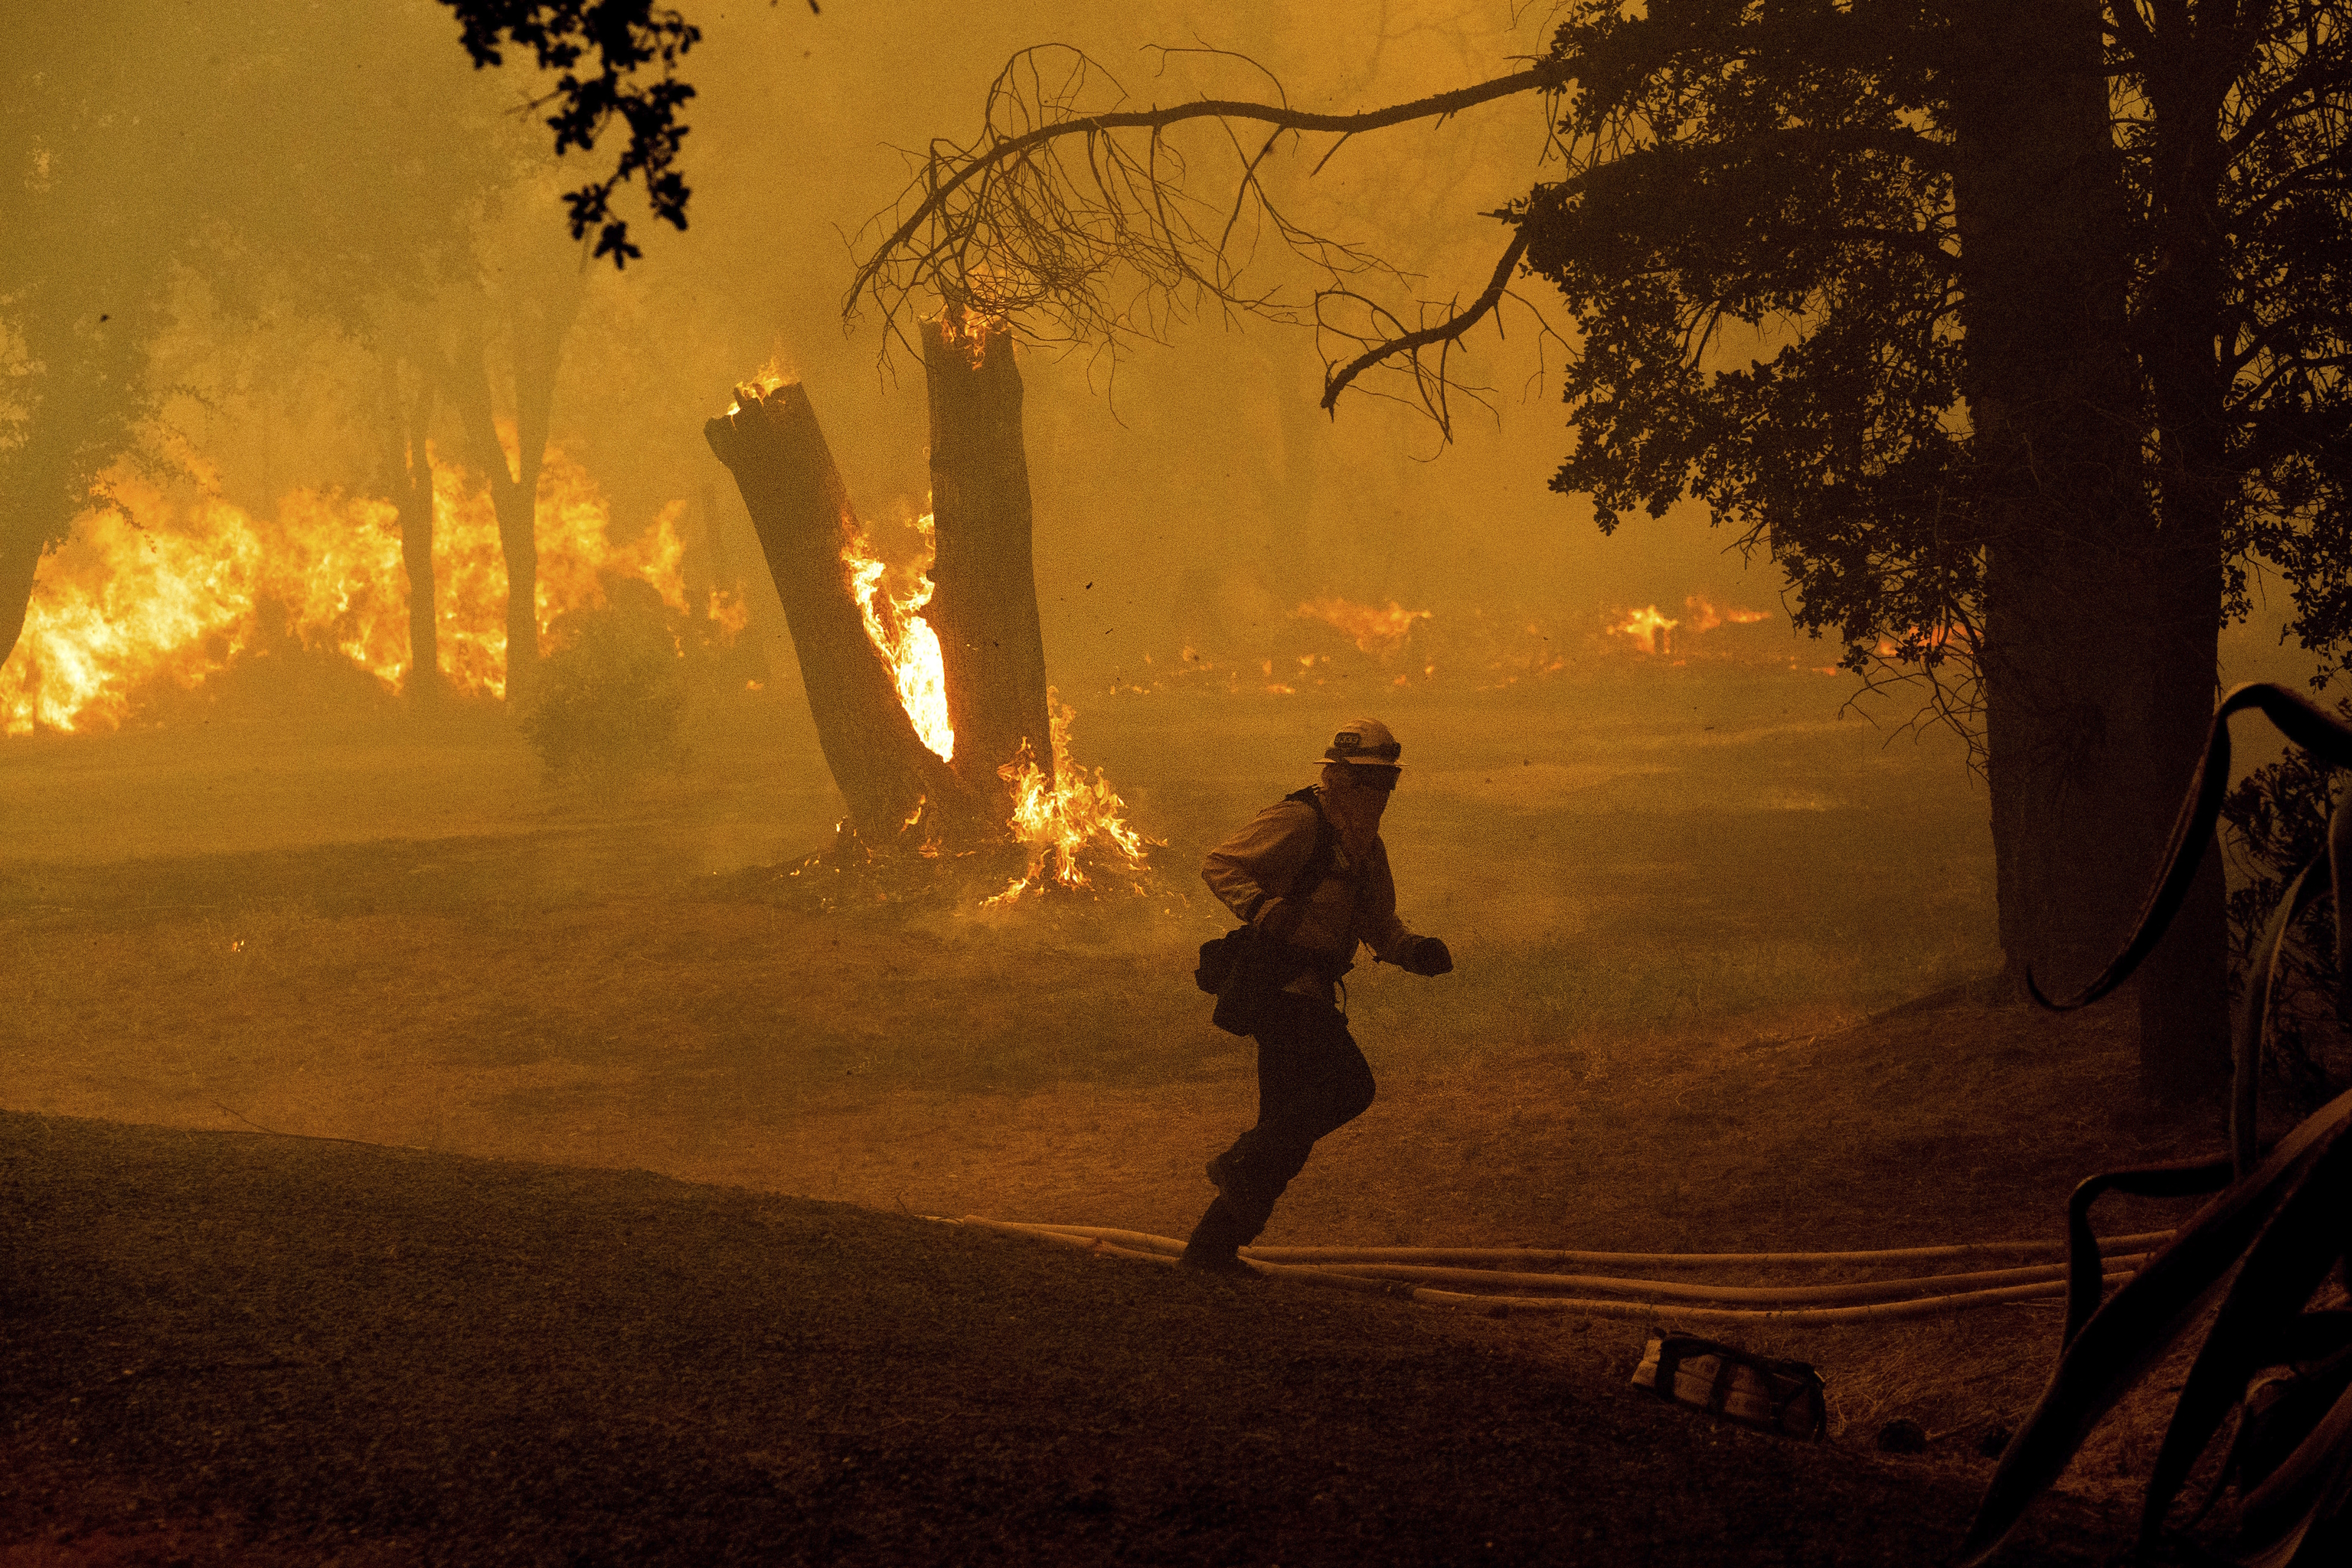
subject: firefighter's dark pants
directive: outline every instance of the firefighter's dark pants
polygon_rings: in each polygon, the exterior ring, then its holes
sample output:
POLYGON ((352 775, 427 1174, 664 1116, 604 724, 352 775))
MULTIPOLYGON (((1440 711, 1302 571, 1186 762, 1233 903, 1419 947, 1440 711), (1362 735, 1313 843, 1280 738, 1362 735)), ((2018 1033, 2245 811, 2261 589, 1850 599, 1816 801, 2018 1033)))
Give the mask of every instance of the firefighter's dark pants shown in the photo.
POLYGON ((1278 991, 1263 1001, 1256 1031, 1259 1101, 1258 1120, 1216 1161, 1222 1191, 1194 1231, 1191 1245, 1203 1252, 1228 1253, 1261 1234, 1279 1196, 1303 1167, 1316 1141, 1361 1114, 1372 1103, 1376 1086, 1368 1065, 1338 1009, 1327 1002, 1278 991))

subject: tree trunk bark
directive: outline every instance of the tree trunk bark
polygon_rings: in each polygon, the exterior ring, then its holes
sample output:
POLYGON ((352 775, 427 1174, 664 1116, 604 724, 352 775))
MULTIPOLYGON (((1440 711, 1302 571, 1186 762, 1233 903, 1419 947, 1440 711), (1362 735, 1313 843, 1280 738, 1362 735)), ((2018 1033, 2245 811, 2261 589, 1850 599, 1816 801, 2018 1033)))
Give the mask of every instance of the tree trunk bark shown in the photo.
MULTIPOLYGON (((2157 125, 2152 185, 2158 259, 2143 304, 2143 359, 2156 416, 2159 527, 2151 556, 2150 616, 2158 683, 2148 768, 2151 777, 2169 782, 2175 800, 2185 792, 2200 754, 2216 695, 2224 569, 2224 524, 2231 494, 2228 376, 2221 363, 2228 289, 2221 199, 2228 162, 2221 116, 2255 29, 2197 25, 2210 19, 2201 6, 2195 16, 2158 9, 2146 79, 2157 125)), ((2189 899, 2141 972, 2143 1089, 2152 1098, 2179 1100, 2212 1096, 2226 1078, 2229 1021, 2226 896, 2221 856, 2210 846, 2189 899)))
POLYGON ((514 378, 517 453, 511 468, 496 433, 486 344, 478 337, 453 374, 453 384, 475 459, 488 476, 508 578, 505 699, 509 711, 520 712, 534 700, 539 661, 539 628, 537 606, 536 493, 549 438, 552 400, 563 339, 580 304, 577 280, 555 289, 551 298, 513 310, 509 322, 514 378))
POLYGON ((929 415, 931 489, 935 534, 934 595, 924 615, 940 641, 950 718, 955 736, 952 767, 967 790, 1000 825, 1011 816, 1010 797, 999 772, 1027 750, 1050 784, 1054 769, 1045 661, 1034 572, 1031 493, 1023 436, 1023 384, 1015 365, 1013 336, 958 311, 922 327, 929 415))
POLYGON ((42 554, 42 531, 27 522, 0 521, 0 665, 6 664, 22 632, 42 554))
POLYGON ((437 605, 434 570, 434 479, 428 437, 436 389, 429 368, 421 366, 414 395, 403 392, 396 361, 386 363, 386 379, 392 425, 389 477, 396 510, 408 595, 408 617, 411 659, 404 693, 412 702, 430 705, 442 692, 437 649, 437 605))
POLYGON ((541 457, 524 437, 522 422, 518 419, 518 462, 511 468, 496 429, 486 345, 476 342, 453 371, 453 385, 473 460, 484 471, 491 492, 507 578, 504 699, 510 712, 520 712, 530 702, 537 667, 536 566, 535 515, 537 483, 541 457))
MULTIPOLYGON (((2120 949, 2165 844, 2188 771, 2176 765, 2209 714, 2216 616, 2199 622, 2182 596, 2167 592, 2168 560, 2137 479, 2147 416, 2126 331, 2126 232, 2102 68, 2099 8, 2085 0, 1999 0, 1973 6, 1953 100, 1960 168, 1955 186, 1966 288, 1967 377, 1987 554, 1985 669, 1987 741, 2002 945, 2011 976, 2021 982, 2029 967, 2047 993, 2078 989, 2120 949)), ((2145 1055, 2220 1053, 2227 1033, 2204 1034, 2209 1019, 2180 1017, 2159 965, 2139 987, 2145 1055)))
POLYGON ((799 384, 788 384, 764 397, 752 386, 737 389, 737 408, 705 424, 710 449, 735 477, 785 612, 823 752, 847 805, 851 826, 868 846, 889 847, 913 829, 956 837, 973 837, 981 819, 959 775, 918 739, 885 659, 866 633, 843 553, 857 531, 854 512, 807 395, 799 384))

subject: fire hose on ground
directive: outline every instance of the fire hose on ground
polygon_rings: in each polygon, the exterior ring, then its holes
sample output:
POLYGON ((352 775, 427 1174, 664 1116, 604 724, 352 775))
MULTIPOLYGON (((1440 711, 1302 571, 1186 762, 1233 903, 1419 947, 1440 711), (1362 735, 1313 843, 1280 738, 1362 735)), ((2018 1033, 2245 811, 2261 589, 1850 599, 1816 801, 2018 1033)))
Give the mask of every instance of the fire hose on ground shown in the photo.
MULTIPOLYGON (((1363 1247, 1255 1247, 1243 1249, 1243 1260, 1264 1276, 1451 1307, 1622 1319, 1673 1318, 1696 1323, 1822 1323, 1918 1318, 1993 1305, 2064 1297, 2068 1267, 2063 1260, 1822 1284, 1734 1285, 1639 1278, 1610 1272, 1570 1273, 1561 1269, 1739 1270, 1790 1266, 1913 1267, 1984 1262, 2063 1251, 2063 1242, 2017 1241, 1861 1251, 1802 1253, 1618 1253, 1524 1248, 1363 1247)), ((971 1215, 942 1222, 1031 1238, 1101 1256, 1174 1265, 1184 1245, 1172 1238, 1112 1227, 1020 1223, 971 1215)), ((2166 1231, 2105 1237, 2099 1242, 2103 1287, 2122 1283, 2172 1234, 2166 1231)))

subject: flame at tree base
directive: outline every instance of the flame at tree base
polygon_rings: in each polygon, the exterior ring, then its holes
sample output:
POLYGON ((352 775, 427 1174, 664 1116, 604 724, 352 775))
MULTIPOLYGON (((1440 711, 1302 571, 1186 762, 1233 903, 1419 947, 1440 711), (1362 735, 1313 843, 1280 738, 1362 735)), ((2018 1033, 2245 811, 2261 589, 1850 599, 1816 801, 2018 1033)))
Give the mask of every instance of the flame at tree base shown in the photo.
POLYGON ((1097 846, 1116 858, 1127 871, 1142 869, 1150 844, 1123 819, 1124 804, 1099 767, 1087 776, 1070 760, 1067 731, 1076 712, 1049 688, 1047 697, 1053 774, 1050 784, 1025 741, 1018 757, 997 770, 1011 788, 1014 805, 1010 828, 1029 853, 1026 870, 1002 892, 982 902, 989 908, 1050 887, 1076 889, 1093 887, 1080 856, 1097 846))
POLYGON ((1160 842, 1144 837, 1124 819, 1125 805, 1102 770, 1083 771, 1070 759, 1068 731, 1076 711, 1048 692, 1048 712, 1055 777, 1050 784, 1028 746, 998 770, 1013 798, 1005 838, 958 847, 954 829, 942 840, 926 801, 886 840, 870 839, 845 817, 825 847, 786 868, 766 868, 740 874, 745 889, 826 914, 879 907, 1003 910, 1029 895, 1129 893, 1156 897, 1163 893, 1149 878, 1149 855, 1160 842))

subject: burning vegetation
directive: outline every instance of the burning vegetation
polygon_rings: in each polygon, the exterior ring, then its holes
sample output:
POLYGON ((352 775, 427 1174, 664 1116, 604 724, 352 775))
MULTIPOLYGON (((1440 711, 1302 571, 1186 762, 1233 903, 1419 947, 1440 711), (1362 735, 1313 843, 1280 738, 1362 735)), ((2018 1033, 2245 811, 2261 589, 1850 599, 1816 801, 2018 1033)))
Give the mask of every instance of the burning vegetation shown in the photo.
POLYGON ((943 762, 953 762, 956 737, 949 711, 943 658, 938 636, 920 614, 936 592, 929 575, 934 531, 933 517, 926 513, 916 524, 925 544, 925 560, 895 572, 877 555, 866 531, 856 528, 842 554, 867 637, 888 665, 900 702, 922 743, 943 762), (887 580, 899 579, 894 588, 887 580))
POLYGON ((1683 651, 1672 636, 1679 630, 1686 636, 1698 636, 1728 625, 1751 625, 1769 619, 1769 613, 1736 607, 1719 607, 1705 596, 1694 595, 1685 598, 1684 617, 1666 617, 1654 604, 1637 609, 1613 613, 1608 630, 1611 637, 1628 638, 1639 652, 1660 658, 1683 651))
POLYGON ((897 565, 884 560, 849 500, 803 385, 765 376, 739 387, 728 411, 705 427, 712 450, 735 475, 787 616, 825 759, 848 808, 832 847, 787 874, 818 889, 819 900, 948 895, 994 883, 993 904, 1047 889, 1095 889, 1099 872, 1113 867, 1138 887, 1150 846, 1124 818, 1124 804, 1099 769, 1087 775, 1069 758, 1070 710, 1046 683, 1032 558, 1030 492, 1021 420, 1023 390, 1009 334, 971 312, 950 311, 924 326, 933 508, 915 523, 920 558, 897 565))
MULTIPOLYGON (((109 505, 84 514, 67 543, 42 562, 17 648, 0 671, 0 731, 82 732, 117 728, 131 718, 143 694, 163 688, 194 689, 229 668, 278 628, 305 649, 344 658, 391 693, 412 686, 408 593, 395 510, 388 501, 306 489, 287 494, 271 517, 257 517, 223 499, 210 468, 190 456, 185 484, 171 488, 128 470, 110 478, 109 505)), ((665 509, 638 539, 616 544, 608 535, 609 509, 591 475, 561 449, 550 449, 538 483, 536 620, 560 647, 565 617, 604 605, 610 584, 638 583, 676 616, 707 621, 713 635, 730 640, 747 624, 744 605, 716 589, 700 606, 687 603, 677 502, 665 509)), ((436 638, 442 687, 457 695, 498 700, 507 688, 506 574, 490 490, 463 468, 439 464, 434 469, 436 638)))

